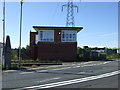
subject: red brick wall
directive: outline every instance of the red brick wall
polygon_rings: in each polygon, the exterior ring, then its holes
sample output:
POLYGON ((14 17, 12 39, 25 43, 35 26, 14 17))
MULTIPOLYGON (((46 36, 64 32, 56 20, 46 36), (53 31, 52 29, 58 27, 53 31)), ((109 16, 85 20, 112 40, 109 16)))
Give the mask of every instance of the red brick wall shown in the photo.
POLYGON ((36 36, 37 32, 30 32, 30 46, 33 46, 35 44, 36 36))
POLYGON ((38 58, 40 59, 44 59, 51 60, 49 59, 58 60, 71 61, 75 61, 77 58, 77 43, 57 43, 43 42, 39 42, 38 45, 38 58))
POLYGON ((57 42, 61 42, 61 30, 57 29, 59 30, 54 30, 54 41, 57 42))
POLYGON ((54 41, 56 42, 38 42, 37 47, 38 48, 33 48, 35 44, 35 37, 37 33, 35 32, 30 32, 30 44, 31 50, 29 51, 29 55, 33 56, 35 58, 37 57, 39 59, 48 60, 53 59, 51 60, 56 60, 71 61, 75 61, 77 58, 77 42, 61 42, 61 29, 55 29, 54 34, 54 41), (60 31, 60 35, 59 33, 60 31))

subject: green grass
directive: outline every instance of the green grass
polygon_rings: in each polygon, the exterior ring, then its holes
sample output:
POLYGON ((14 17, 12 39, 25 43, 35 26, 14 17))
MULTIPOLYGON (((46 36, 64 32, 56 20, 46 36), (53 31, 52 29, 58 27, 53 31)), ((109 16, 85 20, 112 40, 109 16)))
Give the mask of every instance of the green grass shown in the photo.
MULTIPOLYGON (((19 67, 18 65, 11 65, 11 68, 4 68, 1 70, 14 70, 19 69, 19 67)), ((23 69, 27 69, 41 67, 37 65, 33 65, 31 66, 21 66, 20 68, 23 69)))
POLYGON ((107 59, 120 59, 120 54, 110 54, 112 55, 107 55, 107 59))
MULTIPOLYGON (((21 60, 21 63, 62 63, 64 61, 60 60, 42 60, 38 59, 36 60, 21 60)), ((13 60, 11 61, 17 63, 19 61, 17 60, 13 60)))
MULTIPOLYGON (((62 63, 62 60, 42 60, 39 59, 35 60, 21 60, 21 63, 62 63)), ((25 69, 36 68, 41 66, 43 65, 32 65, 30 66, 21 66, 21 68, 25 69)), ((7 69, 3 68, 3 70, 5 70, 18 69, 19 68, 18 65, 13 65, 12 63, 11 68, 5 68, 7 69)), ((13 64, 14 61, 14 63, 18 63, 18 60, 11 60, 13 64)), ((45 64, 44 66, 46 66, 45 64)))
POLYGON ((21 68, 27 69, 40 67, 39 65, 34 65, 30 66, 21 66, 21 68))

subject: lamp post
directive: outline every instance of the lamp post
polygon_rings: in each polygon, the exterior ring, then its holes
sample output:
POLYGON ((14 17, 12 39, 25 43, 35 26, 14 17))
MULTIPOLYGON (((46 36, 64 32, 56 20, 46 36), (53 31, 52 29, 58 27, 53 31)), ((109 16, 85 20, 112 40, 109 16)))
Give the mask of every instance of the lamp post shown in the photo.
POLYGON ((2 57, 3 67, 6 68, 5 55, 5 49, 4 51, 5 43, 5 0, 4 0, 3 5, 3 52, 2 57))
POLYGON ((18 59, 18 63, 20 69, 21 66, 21 38, 22 26, 22 10, 23 2, 25 1, 21 0, 21 4, 20 15, 20 33, 19 42, 19 46, 18 59))

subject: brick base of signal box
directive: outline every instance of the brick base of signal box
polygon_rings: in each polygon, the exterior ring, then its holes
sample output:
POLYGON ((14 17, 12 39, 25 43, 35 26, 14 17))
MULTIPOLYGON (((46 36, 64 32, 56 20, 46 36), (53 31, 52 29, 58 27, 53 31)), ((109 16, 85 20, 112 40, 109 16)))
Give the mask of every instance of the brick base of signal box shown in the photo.
POLYGON ((69 43, 65 42, 66 43, 57 43, 49 42, 45 42, 41 43, 43 42, 38 42, 36 51, 34 52, 38 52, 37 55, 38 53, 37 58, 40 59, 52 60, 56 60, 71 61, 75 61, 77 58, 77 43, 71 43, 73 42, 69 43))

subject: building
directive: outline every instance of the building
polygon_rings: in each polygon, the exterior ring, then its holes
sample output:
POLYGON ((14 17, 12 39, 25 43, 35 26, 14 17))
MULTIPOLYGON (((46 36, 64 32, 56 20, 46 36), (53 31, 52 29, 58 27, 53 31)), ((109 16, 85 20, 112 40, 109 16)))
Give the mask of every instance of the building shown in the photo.
POLYGON ((48 60, 58 60, 71 61, 75 61, 77 58, 77 34, 81 29, 82 31, 83 27, 53 27, 37 26, 33 26, 33 28, 34 28, 36 32, 30 32, 30 45, 31 51, 29 51, 29 56, 33 58, 34 59, 38 59, 36 58, 40 59, 45 60, 43 59, 48 60))
POLYGON ((120 50, 118 48, 117 53, 120 54, 120 50))
POLYGON ((107 48, 105 47, 101 48, 97 47, 95 47, 91 49, 93 50, 91 51, 96 52, 106 52, 107 48))

